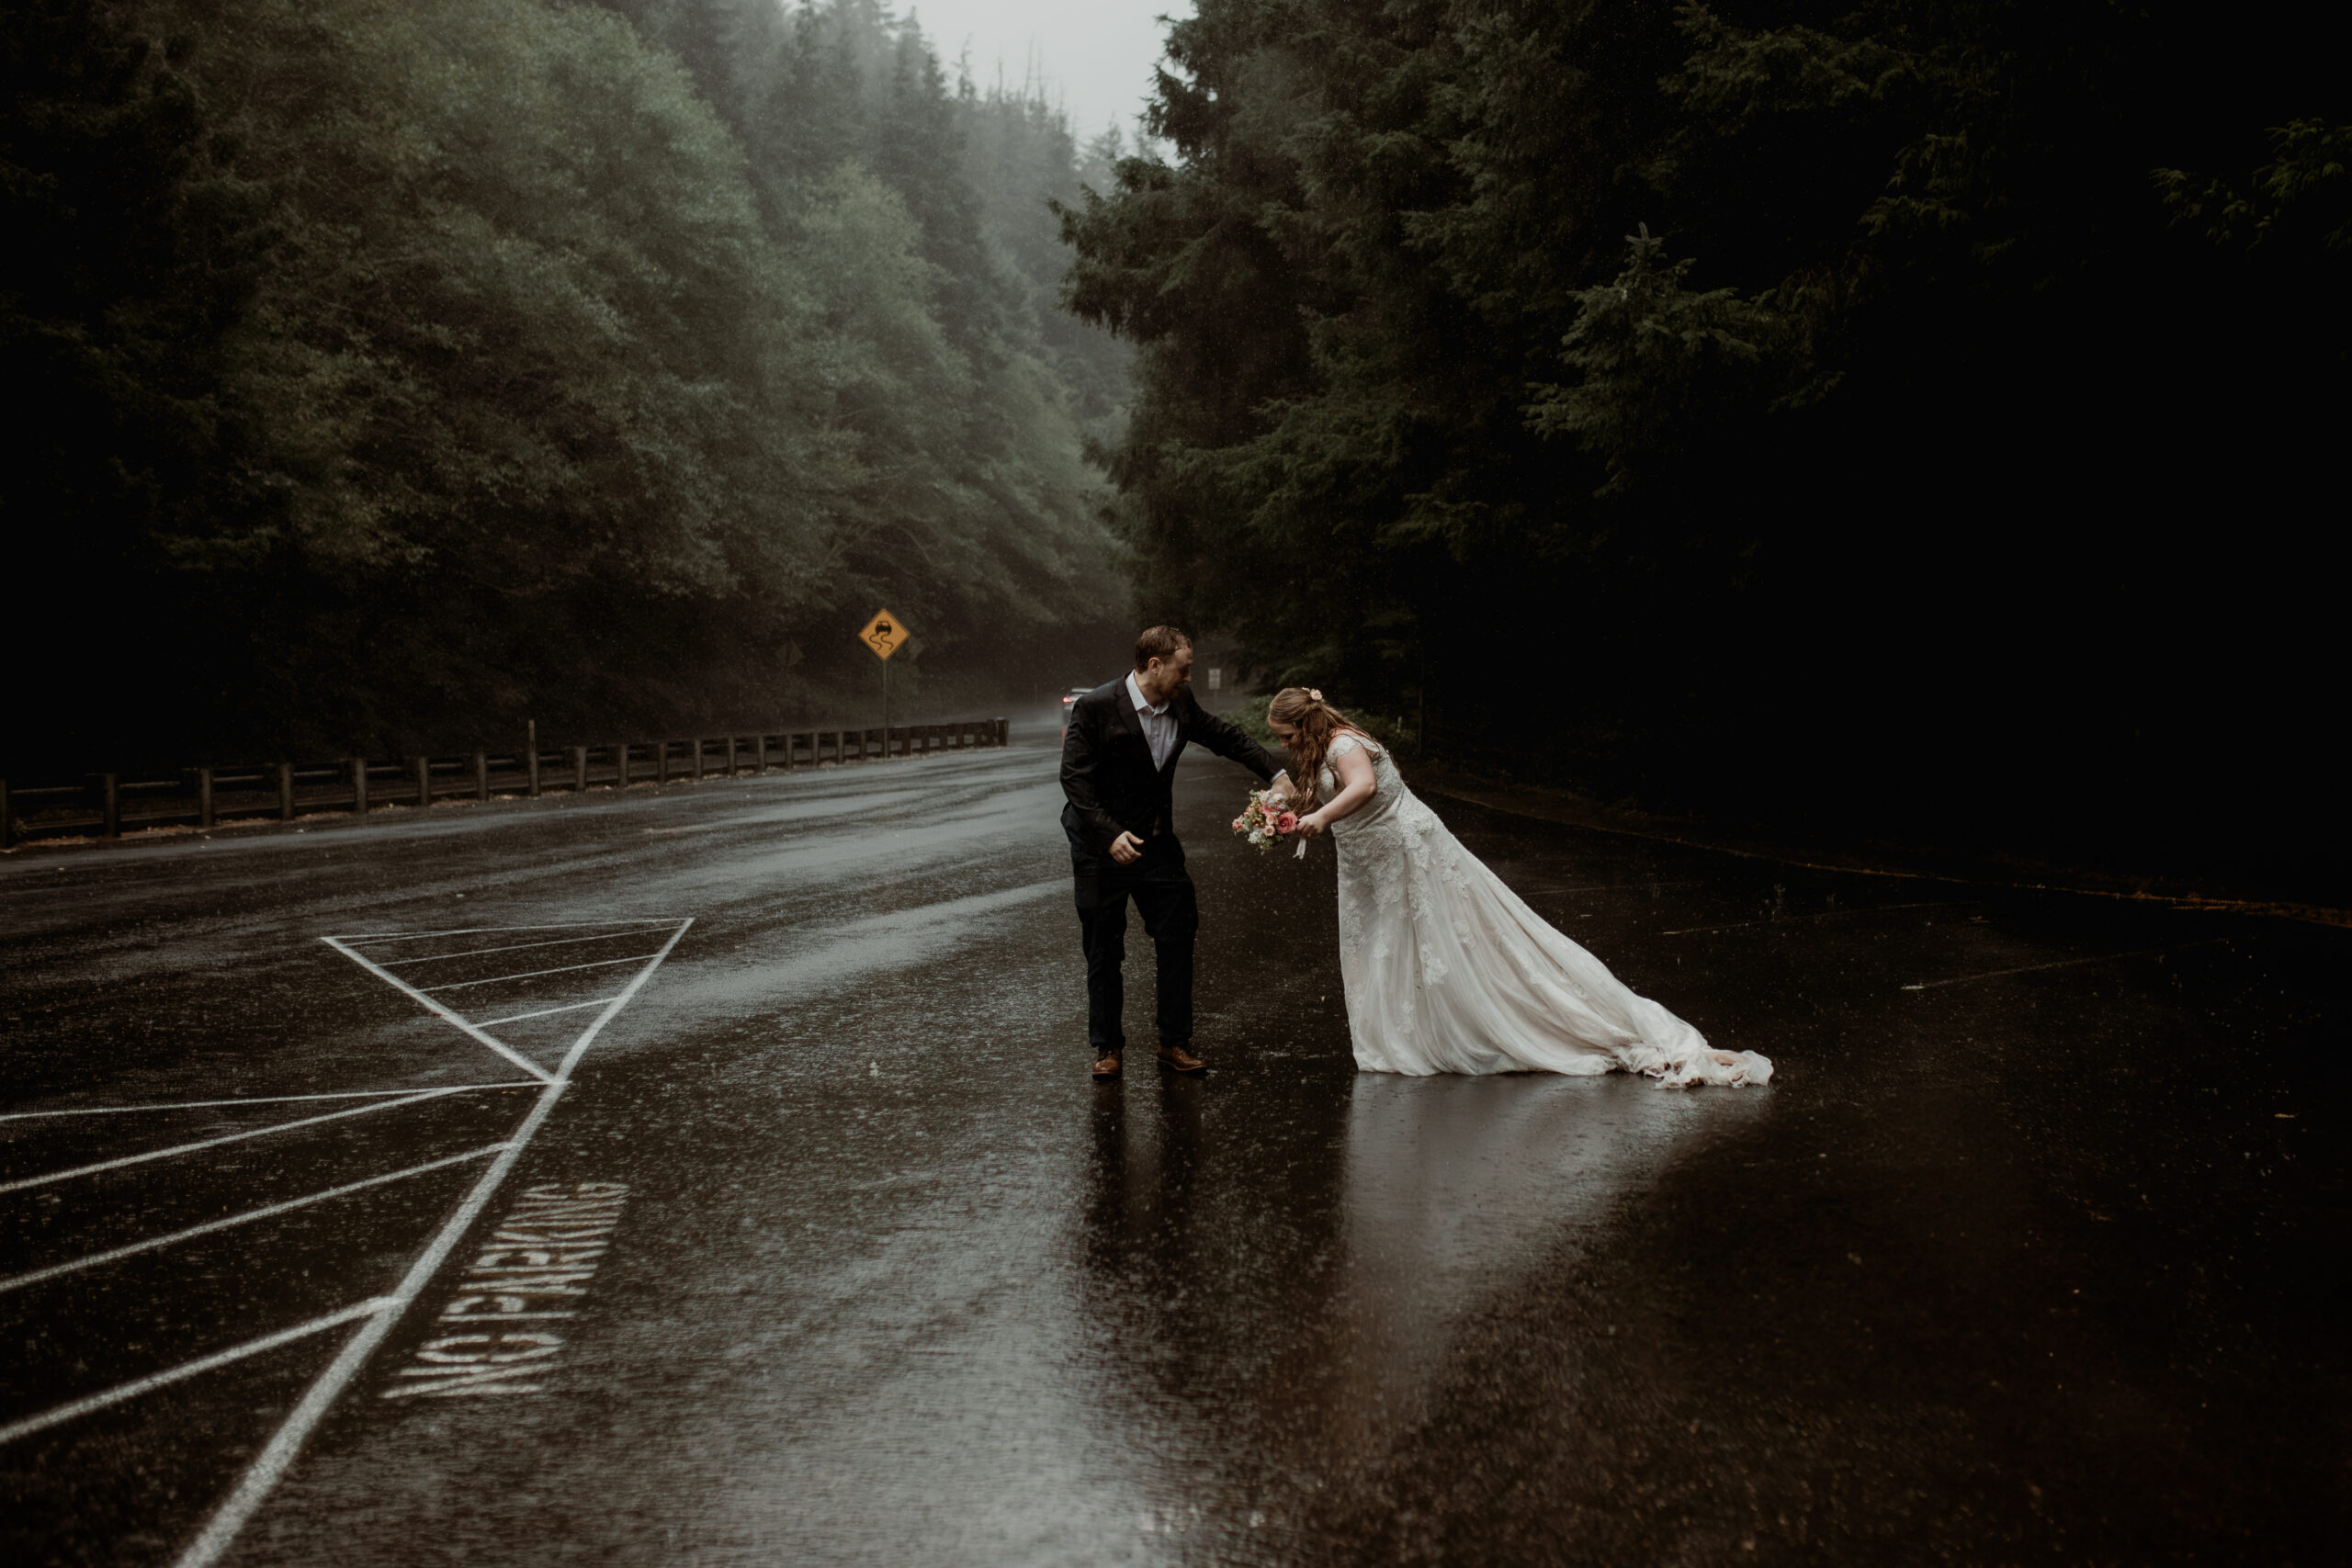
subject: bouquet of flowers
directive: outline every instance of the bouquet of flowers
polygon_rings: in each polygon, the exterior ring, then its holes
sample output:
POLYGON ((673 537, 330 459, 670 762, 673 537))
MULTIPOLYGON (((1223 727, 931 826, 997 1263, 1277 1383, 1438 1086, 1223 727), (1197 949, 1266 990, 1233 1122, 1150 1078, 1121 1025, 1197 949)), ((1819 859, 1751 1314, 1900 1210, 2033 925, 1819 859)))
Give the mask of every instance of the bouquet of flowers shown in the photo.
MULTIPOLYGON (((1242 813, 1232 820, 1233 830, 1251 847, 1262 852, 1283 840, 1295 835, 1299 818, 1278 799, 1269 800, 1270 791, 1257 790, 1250 793, 1242 813)), ((1306 847, 1305 839, 1298 839, 1296 853, 1303 856, 1306 847)))

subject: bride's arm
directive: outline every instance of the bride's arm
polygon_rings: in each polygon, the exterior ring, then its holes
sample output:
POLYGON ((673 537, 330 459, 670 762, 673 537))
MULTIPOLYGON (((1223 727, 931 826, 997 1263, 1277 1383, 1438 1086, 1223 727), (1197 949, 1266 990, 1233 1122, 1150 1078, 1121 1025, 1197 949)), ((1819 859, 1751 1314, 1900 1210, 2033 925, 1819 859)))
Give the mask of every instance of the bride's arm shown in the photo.
POLYGON ((1330 823, 1349 816, 1369 802, 1376 793, 1375 769, 1367 751, 1359 744, 1329 759, 1329 763, 1341 787, 1332 799, 1300 819, 1301 831, 1311 837, 1328 829, 1330 823))

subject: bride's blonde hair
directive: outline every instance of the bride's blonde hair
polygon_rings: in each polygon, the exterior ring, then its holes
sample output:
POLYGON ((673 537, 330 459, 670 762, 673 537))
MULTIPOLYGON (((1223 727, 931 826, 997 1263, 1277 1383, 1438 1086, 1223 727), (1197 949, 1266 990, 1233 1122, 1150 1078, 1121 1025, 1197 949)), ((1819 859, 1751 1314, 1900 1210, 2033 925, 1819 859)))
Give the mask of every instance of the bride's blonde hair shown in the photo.
POLYGON ((1293 727, 1296 732, 1289 744, 1292 781, 1297 795, 1292 808, 1303 814, 1316 806, 1319 776, 1330 743, 1341 731, 1355 729, 1342 712, 1326 702, 1318 689, 1293 686, 1281 689, 1269 703, 1268 718, 1293 727))

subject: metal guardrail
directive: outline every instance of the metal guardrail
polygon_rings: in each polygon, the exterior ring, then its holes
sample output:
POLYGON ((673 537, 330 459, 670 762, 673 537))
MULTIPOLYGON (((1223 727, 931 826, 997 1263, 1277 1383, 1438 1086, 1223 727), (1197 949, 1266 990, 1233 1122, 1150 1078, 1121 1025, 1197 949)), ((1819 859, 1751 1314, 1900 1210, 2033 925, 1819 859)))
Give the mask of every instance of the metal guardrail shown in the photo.
POLYGON ((364 813, 379 807, 428 807, 437 802, 617 787, 1008 745, 1009 721, 997 719, 864 729, 816 729, 554 748, 380 761, 358 757, 324 761, 185 769, 167 775, 88 774, 71 781, 17 784, 0 777, 0 849, 37 837, 87 835, 118 838, 127 829, 186 824, 204 829, 234 819, 287 819, 323 811, 364 813))

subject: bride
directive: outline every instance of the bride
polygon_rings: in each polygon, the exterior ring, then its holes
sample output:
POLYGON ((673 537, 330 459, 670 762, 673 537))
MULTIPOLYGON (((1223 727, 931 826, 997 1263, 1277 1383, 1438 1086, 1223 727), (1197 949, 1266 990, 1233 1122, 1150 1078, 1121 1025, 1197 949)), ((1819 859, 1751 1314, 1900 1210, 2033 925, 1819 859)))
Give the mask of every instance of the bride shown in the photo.
POLYGON ((1269 725, 1292 753, 1300 832, 1311 837, 1329 829, 1337 846, 1341 968, 1355 1058, 1361 1069, 1414 1075, 1543 1071, 1585 1076, 1622 1070, 1644 1073, 1670 1087, 1765 1084, 1773 1067, 1760 1054, 1713 1050, 1694 1027, 1623 984, 1598 959, 1538 916, 1460 843, 1440 819, 1408 789, 1386 752, 1309 688, 1289 687, 1272 699, 1269 725))

